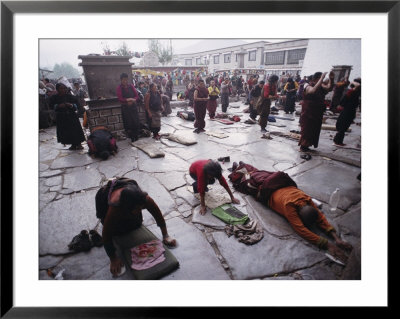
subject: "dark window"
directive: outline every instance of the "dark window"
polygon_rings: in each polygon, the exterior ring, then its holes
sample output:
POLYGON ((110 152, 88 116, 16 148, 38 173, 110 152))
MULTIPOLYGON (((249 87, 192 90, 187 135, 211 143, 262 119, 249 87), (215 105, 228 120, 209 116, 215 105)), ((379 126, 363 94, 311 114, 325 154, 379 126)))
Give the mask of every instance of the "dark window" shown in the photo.
POLYGON ((252 51, 249 51, 248 54, 249 58, 247 59, 250 61, 256 61, 256 50, 252 51))
POLYGON ((185 65, 187 66, 191 66, 192 64, 192 60, 190 59, 185 59, 185 65))
POLYGON ((268 65, 279 65, 284 64, 284 61, 285 51, 278 51, 276 52, 267 52, 265 56, 265 64, 268 65))
POLYGON ((304 60, 306 49, 304 48, 305 49, 300 49, 292 50, 288 51, 288 56, 287 63, 290 64, 298 64, 300 60, 304 60))
POLYGON ((239 61, 238 60, 238 54, 235 54, 235 62, 239 61))
POLYGON ((224 57, 224 63, 230 63, 231 61, 231 54, 225 54, 224 57))
POLYGON ((219 64, 219 55, 217 55, 213 57, 213 60, 214 64, 219 64))
POLYGON ((201 58, 196 58, 196 65, 200 65, 201 63, 201 58))

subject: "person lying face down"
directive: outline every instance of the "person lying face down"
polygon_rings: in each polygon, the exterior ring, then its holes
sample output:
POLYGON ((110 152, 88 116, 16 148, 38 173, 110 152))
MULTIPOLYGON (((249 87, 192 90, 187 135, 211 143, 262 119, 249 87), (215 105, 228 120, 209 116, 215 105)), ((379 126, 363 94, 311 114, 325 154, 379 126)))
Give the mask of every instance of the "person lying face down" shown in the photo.
POLYGON ((334 227, 328 222, 326 218, 313 202, 311 197, 298 188, 295 182, 285 173, 280 171, 274 172, 260 170, 250 165, 243 162, 234 162, 232 168, 232 173, 228 176, 237 190, 246 194, 252 195, 258 200, 262 202, 275 211, 285 217, 297 234, 309 242, 321 249, 326 250, 332 255, 343 261, 348 260, 344 252, 351 250, 352 246, 339 238, 334 227), (328 235, 334 239, 335 244, 330 243, 327 239, 314 233, 311 229, 314 225, 320 228, 328 235))
POLYGON ((142 191, 138 184, 134 180, 124 179, 127 184, 114 190, 113 185, 114 180, 111 184, 100 189, 96 195, 96 211, 106 211, 105 217, 100 219, 103 225, 102 236, 105 250, 110 259, 110 272, 114 275, 118 275, 121 271, 123 263, 116 253, 112 238, 115 236, 126 234, 140 227, 143 221, 142 209, 147 209, 154 218, 162 233, 164 244, 170 247, 176 246, 176 240, 169 236, 164 218, 158 206, 150 196, 146 192, 142 191))
POLYGON ((93 156, 102 158, 103 160, 107 160, 110 155, 117 153, 118 148, 116 143, 116 139, 112 135, 108 128, 100 126, 93 129, 87 141, 88 146, 89 150, 88 151, 89 155, 93 155, 93 156))
POLYGON ((196 181, 192 184, 194 193, 199 193, 200 197, 201 205, 200 214, 203 215, 206 213, 206 209, 204 196, 206 191, 208 191, 207 185, 215 183, 216 178, 219 182, 225 189, 228 193, 231 199, 232 203, 238 204, 241 202, 234 197, 225 179, 222 175, 222 168, 218 162, 210 160, 198 160, 191 164, 189 170, 190 176, 196 181))

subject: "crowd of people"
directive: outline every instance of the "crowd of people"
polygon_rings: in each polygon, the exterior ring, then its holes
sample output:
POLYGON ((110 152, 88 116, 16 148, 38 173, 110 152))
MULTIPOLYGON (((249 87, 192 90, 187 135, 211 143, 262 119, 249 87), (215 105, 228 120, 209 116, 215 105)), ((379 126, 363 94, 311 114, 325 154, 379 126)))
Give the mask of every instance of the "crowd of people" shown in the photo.
MULTIPOLYGON (((300 102, 301 108, 300 118, 301 136, 298 144, 301 152, 309 152, 311 146, 318 147, 319 137, 324 113, 327 109, 335 113, 340 113, 336 125, 337 132, 333 140, 336 146, 343 146, 344 133, 355 119, 357 109, 361 107, 361 78, 356 78, 351 84, 347 77, 334 84, 335 73, 318 72, 302 78, 288 75, 267 75, 262 79, 257 75, 251 75, 247 81, 241 76, 210 75, 203 79, 200 75, 189 80, 184 92, 175 92, 173 81, 166 77, 134 77, 130 83, 128 74, 124 73, 120 74, 120 83, 116 89, 116 94, 121 105, 122 120, 127 137, 134 143, 142 136, 143 125, 139 117, 139 106, 144 108, 146 116, 145 128, 152 133, 154 139, 160 140, 161 116, 168 116, 171 112, 170 102, 176 93, 177 99, 187 100, 195 115, 194 132, 199 134, 205 131, 207 111, 211 120, 216 117, 219 98, 222 113, 226 113, 229 106, 229 98, 241 96, 246 98, 245 104, 249 105, 249 120, 260 125, 261 132, 266 132, 267 123, 273 101, 283 101, 283 111, 288 114, 294 114, 296 102, 300 102), (332 100, 327 106, 326 95, 333 90, 332 100)), ((307 240, 337 256, 344 256, 340 249, 348 250, 352 247, 341 240, 308 195, 304 194, 291 179, 282 172, 268 172, 257 169, 251 165, 241 162, 233 165, 230 178, 235 188, 247 194, 253 194, 256 198, 287 218, 289 222, 298 234, 307 240), (308 229, 308 225, 315 222, 335 240, 336 245, 331 244, 325 239, 316 235, 308 229), (248 181, 243 185, 243 171, 251 173, 248 181)), ((113 274, 118 274, 123 263, 115 254, 112 237, 140 227, 142 223, 141 210, 145 208, 153 215, 162 231, 165 244, 174 247, 177 241, 169 236, 164 219, 156 202, 134 182, 129 181, 119 188, 101 189, 96 197, 96 209, 104 210, 103 233, 104 246, 111 261, 110 270, 113 274)), ((70 150, 83 150, 82 142, 86 140, 79 117, 85 117, 85 99, 87 95, 78 82, 73 83, 73 88, 61 82, 54 84, 45 79, 40 84, 40 92, 47 95, 50 107, 56 112, 57 142, 64 144, 71 144, 70 150)), ((200 194, 200 214, 206 214, 205 194, 208 190, 207 185, 214 183, 216 179, 227 191, 233 203, 238 204, 239 200, 234 197, 222 173, 222 169, 218 162, 210 160, 199 160, 191 164, 189 174, 194 180, 193 191, 200 194)), ((107 127, 95 127, 87 139, 90 154, 106 160, 110 154, 116 154, 118 150, 115 139, 107 127)))

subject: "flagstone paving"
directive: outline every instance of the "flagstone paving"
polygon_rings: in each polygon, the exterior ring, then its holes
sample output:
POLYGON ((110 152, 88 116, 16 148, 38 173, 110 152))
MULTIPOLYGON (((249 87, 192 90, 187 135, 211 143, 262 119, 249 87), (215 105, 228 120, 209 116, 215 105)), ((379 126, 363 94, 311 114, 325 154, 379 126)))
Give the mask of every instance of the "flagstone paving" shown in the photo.
MULTIPOLYGON (((88 252, 74 253, 68 249, 68 245, 74 236, 84 229, 89 230, 96 227, 101 235, 102 227, 96 218, 95 199, 96 190, 110 178, 122 176, 135 179, 139 184, 158 204, 166 220, 169 234, 177 239, 179 246, 171 251, 180 263, 180 268, 161 279, 166 280, 239 280, 246 279, 281 280, 333 280, 342 278, 346 268, 329 260, 323 252, 298 236, 284 218, 250 196, 232 190, 240 202, 238 208, 261 225, 264 232, 264 239, 253 245, 242 244, 233 236, 229 237, 225 232, 226 224, 211 214, 209 207, 205 216, 200 215, 200 199, 191 189, 192 179, 188 173, 189 165, 196 160, 230 156, 230 162, 222 163, 223 174, 230 184, 228 177, 232 162, 242 160, 260 169, 276 171, 282 170, 289 174, 301 189, 322 203, 322 211, 337 230, 340 236, 354 245, 359 244, 361 236, 361 184, 356 177, 360 173, 361 151, 354 149, 337 148, 331 144, 334 131, 321 130, 320 144, 309 161, 300 158, 297 141, 271 134, 271 139, 263 139, 258 125, 244 124, 249 115, 242 112, 247 106, 241 101, 235 102, 231 101, 228 113, 241 116, 241 121, 230 125, 221 124, 206 117, 206 131, 227 134, 224 138, 203 134, 193 134, 193 122, 186 121, 176 116, 176 112, 187 108, 184 102, 172 102, 172 114, 162 118, 162 128, 160 133, 178 134, 197 140, 196 144, 187 146, 171 141, 164 137, 159 142, 149 138, 141 138, 153 144, 165 153, 165 158, 151 158, 144 152, 134 147, 128 139, 118 140, 119 152, 105 161, 90 157, 87 153, 87 144, 83 143, 84 151, 69 151, 67 146, 57 143, 55 127, 40 130, 38 198, 39 217, 39 261, 38 278, 42 280, 52 279, 47 271, 60 272, 65 280, 130 280, 135 279, 129 270, 117 279, 112 277, 109 270, 109 260, 103 248, 94 247, 88 252), (328 208, 329 196, 336 187, 340 188, 341 199, 337 210, 333 212, 328 208)), ((287 132, 300 129, 297 116, 284 114, 281 110, 278 116, 294 118, 294 121, 278 119, 266 127, 271 132, 287 132)), ((211 207, 230 200, 225 191, 218 183, 212 185, 205 202, 211 207)), ((355 147, 361 147, 361 126, 351 125, 352 131, 346 134, 346 142, 355 147)), ((143 211, 144 224, 160 239, 161 233, 150 213, 143 211)), ((334 125, 336 120, 328 118, 326 124, 334 125)), ((355 121, 360 123, 360 113, 355 121)))

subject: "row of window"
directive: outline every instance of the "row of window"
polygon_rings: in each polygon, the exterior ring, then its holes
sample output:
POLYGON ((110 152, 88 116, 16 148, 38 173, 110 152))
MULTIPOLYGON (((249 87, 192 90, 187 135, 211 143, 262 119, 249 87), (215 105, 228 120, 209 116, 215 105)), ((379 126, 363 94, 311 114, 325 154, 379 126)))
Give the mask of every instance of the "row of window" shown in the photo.
MULTIPOLYGON (((256 61, 256 50, 252 51, 249 51, 248 58, 249 61, 256 61)), ((202 63, 201 58, 196 58, 196 65, 207 64, 207 60, 205 56, 202 63)), ((231 63, 231 55, 230 53, 228 54, 224 54, 224 63, 231 63)), ((213 56, 213 64, 219 64, 219 55, 215 55, 217 56, 213 56)), ((188 66, 192 65, 192 59, 185 59, 185 65, 188 66)), ((239 61, 238 60, 238 54, 235 54, 235 62, 239 61)))
POLYGON ((289 64, 298 64, 300 60, 304 60, 306 50, 305 48, 303 49, 298 49, 286 51, 269 52, 265 53, 265 65, 281 65, 285 64, 285 55, 287 55, 287 59, 286 63, 289 64))
MULTIPOLYGON (((281 65, 285 64, 285 57, 287 54, 287 59, 286 64, 298 64, 300 60, 304 60, 306 49, 303 49, 298 49, 285 51, 269 52, 265 52, 265 65, 281 65)), ((248 51, 248 61, 256 61, 256 50, 248 51)), ((205 56, 201 62, 201 58, 196 58, 196 65, 207 64, 207 60, 205 56)), ((231 63, 231 54, 224 54, 224 63, 231 63)), ((219 64, 219 55, 215 55, 217 56, 213 56, 213 64, 219 64)), ((185 59, 185 66, 192 66, 192 59, 185 59)), ((235 54, 235 62, 239 61, 238 60, 238 54, 235 54)))

